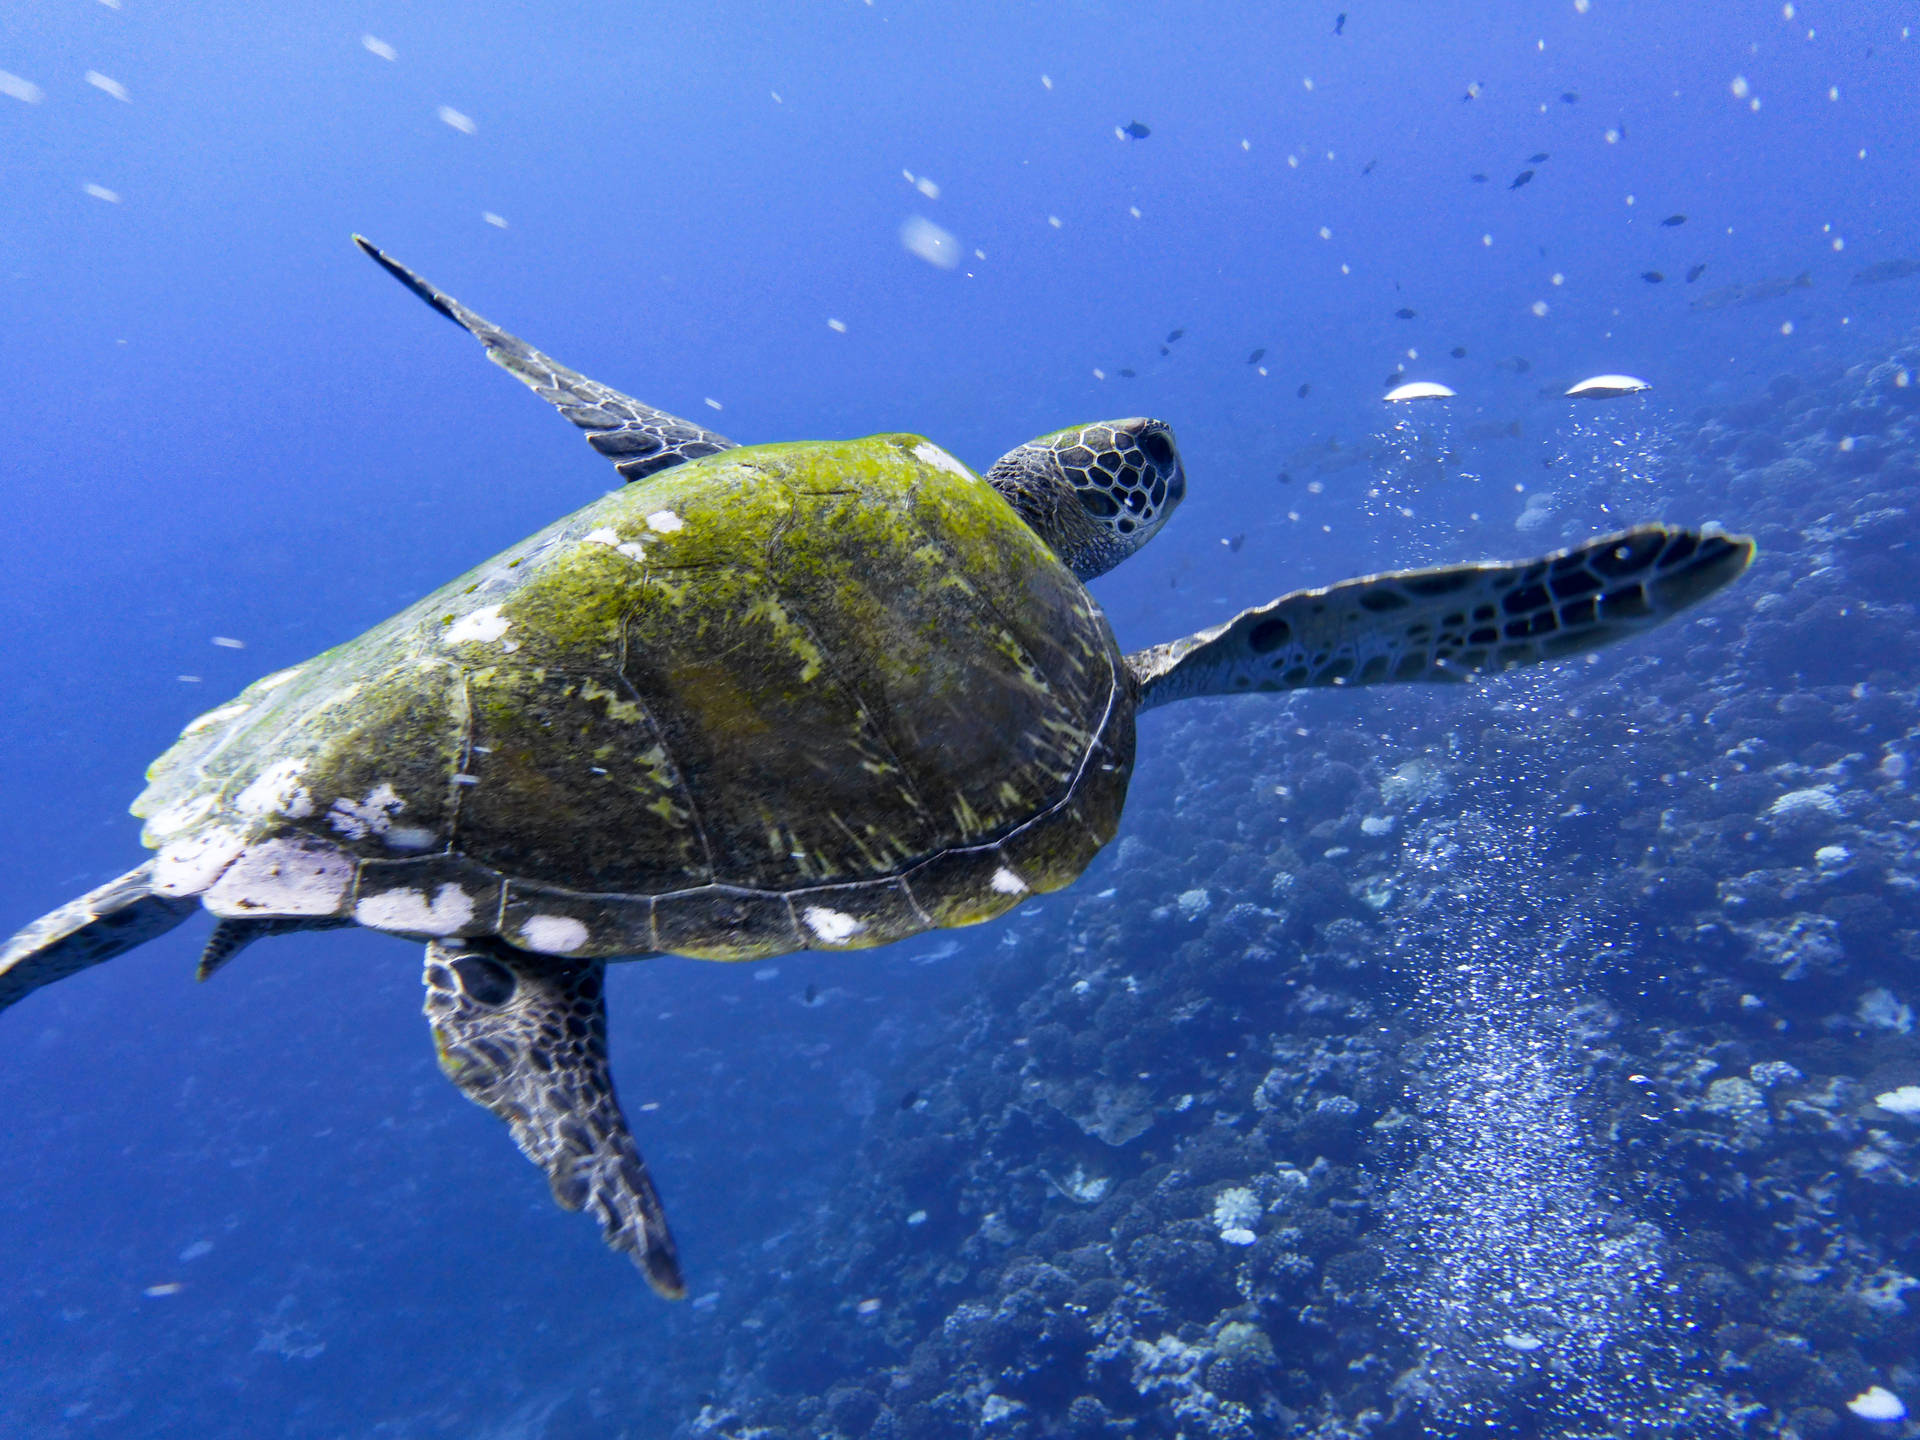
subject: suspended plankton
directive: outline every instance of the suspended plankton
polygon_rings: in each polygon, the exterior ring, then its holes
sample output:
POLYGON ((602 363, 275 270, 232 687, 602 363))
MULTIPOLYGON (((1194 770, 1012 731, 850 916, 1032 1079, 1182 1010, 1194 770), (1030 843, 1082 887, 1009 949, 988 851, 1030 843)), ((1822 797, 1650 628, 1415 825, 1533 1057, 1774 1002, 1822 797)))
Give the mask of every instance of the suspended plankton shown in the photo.
POLYGON ((1580 381, 1565 392, 1566 398, 1614 398, 1650 390, 1649 383, 1636 377, 1620 374, 1603 374, 1580 381))
POLYGON ((1444 385, 1436 382, 1409 382, 1394 388, 1383 397, 1384 401, 1395 403, 1427 399, 1453 398, 1456 392, 1444 385))

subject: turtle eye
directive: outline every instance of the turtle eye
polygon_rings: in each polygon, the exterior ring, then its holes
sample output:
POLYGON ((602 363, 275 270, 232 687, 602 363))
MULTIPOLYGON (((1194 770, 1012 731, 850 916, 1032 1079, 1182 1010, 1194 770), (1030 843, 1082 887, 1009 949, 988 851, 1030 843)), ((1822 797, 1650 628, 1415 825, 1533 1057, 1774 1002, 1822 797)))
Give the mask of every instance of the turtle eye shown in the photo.
POLYGON ((1171 464, 1174 458, 1174 452, 1171 440, 1165 433, 1155 430, 1140 436, 1138 443, 1141 449, 1159 466, 1164 467, 1171 464))

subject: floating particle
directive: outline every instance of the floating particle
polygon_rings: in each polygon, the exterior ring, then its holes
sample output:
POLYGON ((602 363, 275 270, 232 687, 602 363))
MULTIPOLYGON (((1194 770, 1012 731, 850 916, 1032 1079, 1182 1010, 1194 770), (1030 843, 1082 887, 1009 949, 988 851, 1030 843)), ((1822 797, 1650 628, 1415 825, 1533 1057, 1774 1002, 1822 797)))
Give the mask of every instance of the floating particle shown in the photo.
POLYGON ((1519 173, 1509 185, 1509 190, 1515 190, 1524 186, 1531 182, 1536 172, 1530 168, 1519 173))
POLYGON ((131 97, 125 86, 119 82, 95 70, 88 70, 84 77, 86 83, 114 98, 123 102, 130 102, 131 97))
POLYGON ((1404 403, 1418 400, 1452 398, 1457 393, 1445 385, 1435 382, 1411 382, 1398 386, 1383 397, 1384 401, 1392 403, 1404 403))
POLYGON ((1676 213, 1663 219, 1660 223, 1663 227, 1676 227, 1686 224, 1687 216, 1682 213, 1676 213))
POLYGON ((1046 74, 1041 74, 1040 81, 1044 89, 1051 91, 1053 88, 1053 83, 1050 76, 1046 74))
POLYGON ((1136 120, 1123 127, 1116 127, 1116 134, 1121 138, 1136 140, 1142 140, 1149 137, 1152 132, 1149 127, 1136 120))
POLYGON ((477 124, 471 117, 447 105, 440 105, 435 113, 442 122, 464 134, 471 135, 477 133, 477 124))
POLYGON ((1543 317, 1549 312, 1549 304, 1544 300, 1536 300, 1530 307, 1531 313, 1537 317, 1543 317))
POLYGON ((883 1303, 879 1298, 869 1298, 859 1301, 856 1307, 857 1312, 862 1315, 869 1315, 878 1313, 882 1309, 883 1303))
POLYGON ((482 215, 483 222, 496 228, 504 229, 509 227, 507 220, 496 212, 484 211, 482 215))
POLYGON ((1487 183, 1490 177, 1484 173, 1477 172, 1470 175, 1469 180, 1474 183, 1487 183))
POLYGON ((1411 308, 1403 306, 1394 312, 1395 316, 1404 320, 1411 319, 1416 317, 1417 312, 1411 308))
POLYGON ((1245 363, 1249 365, 1256 365, 1264 357, 1267 352, 1265 347, 1261 347, 1253 350, 1248 357, 1245 363))
POLYGON ((1603 138, 1607 144, 1617 144, 1625 133, 1618 127, 1612 127, 1603 132, 1603 138))
POLYGON ((1640 278, 1648 284, 1661 284, 1665 278, 1664 274, 1659 271, 1650 270, 1646 272, 1642 272, 1640 278))
POLYGON ((1602 399, 1620 397, 1645 391, 1651 388, 1649 383, 1636 377, 1620 374, 1602 374, 1579 382, 1563 393, 1569 398, 1602 399))
POLYGON ((122 198, 119 193, 104 186, 91 182, 86 182, 82 188, 84 193, 94 198, 110 203, 119 204, 122 198))
POLYGON ((722 403, 716 399, 711 397, 704 398, 704 404, 716 411, 721 411, 724 407, 722 403))
POLYGON ((1063 223, 1059 216, 1052 215, 1047 216, 1047 224, 1052 228, 1059 229, 1063 227, 1063 223))
POLYGON ((1308 397, 1310 393, 1310 382, 1303 382, 1298 388, 1296 392, 1297 398, 1303 399, 1308 397))
POLYGON ((1733 96, 1737 98, 1747 98, 1751 92, 1751 86, 1748 80, 1743 75, 1736 75, 1730 83, 1729 88, 1733 96))
POLYGON ((247 646, 245 641, 232 637, 215 635, 210 642, 217 647, 233 649, 243 649, 247 646))
POLYGON ((1564 273, 1555 271, 1550 277, 1550 283, 1556 287, 1563 286, 1565 281, 1564 273))
POLYGON ((1698 280, 1708 267, 1704 262, 1691 266, 1686 274, 1685 283, 1691 284, 1698 280))
POLYGON ((899 231, 900 242, 909 252, 939 268, 952 269, 958 264, 960 253, 959 243, 953 234, 924 217, 912 216, 903 222, 899 231))
POLYGON ((361 41, 362 47, 374 56, 389 61, 397 61, 397 50, 389 43, 371 34, 363 34, 361 41))
POLYGON ((212 1241, 202 1239, 190 1244, 183 1249, 179 1256, 180 1261, 189 1262, 203 1257, 213 1251, 215 1247, 212 1241))
POLYGON ((21 77, 5 71, 0 71, 0 93, 29 104, 38 103, 44 98, 44 91, 37 85, 21 77))
POLYGON ((1907 1411, 1905 1405, 1895 1394, 1878 1385, 1874 1385, 1846 1402, 1848 1410, 1863 1419, 1886 1422, 1897 1421, 1905 1418, 1907 1411))
POLYGON ((1329 240, 1333 237, 1330 227, 1322 225, 1317 232, 1320 239, 1329 240))
POLYGON ((1480 82, 1474 82, 1468 86, 1461 98, 1463 102, 1471 101, 1479 96, 1482 92, 1483 87, 1480 82))
POLYGON ((826 323, 829 328, 837 333, 847 333, 847 326, 845 322, 836 318, 828 318, 826 323))
POLYGON ((145 1287, 142 1293, 149 1298, 163 1298, 178 1294, 185 1288, 181 1282, 167 1282, 152 1285, 145 1287))

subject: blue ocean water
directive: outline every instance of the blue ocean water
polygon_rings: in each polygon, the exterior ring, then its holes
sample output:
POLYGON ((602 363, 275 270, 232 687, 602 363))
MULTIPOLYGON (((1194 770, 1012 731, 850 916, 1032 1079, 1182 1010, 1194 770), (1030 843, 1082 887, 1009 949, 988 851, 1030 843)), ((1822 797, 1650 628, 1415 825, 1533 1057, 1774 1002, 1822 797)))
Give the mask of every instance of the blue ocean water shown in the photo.
POLYGON ((1920 1083, 1910 738, 1920 731, 1911 563, 1920 290, 1920 10, 1908 4, 1198 5, 292 6, 29 0, 0 13, 0 325, 10 355, 0 448, 8 702, 0 711, 0 928, 9 929, 135 864, 138 777, 187 721, 256 678, 345 639, 616 482, 603 460, 352 248, 356 230, 567 365, 745 442, 917 430, 975 465, 1073 420, 1152 413, 1175 426, 1191 493, 1164 536, 1092 587, 1127 649, 1189 632, 1289 589, 1398 565, 1530 554, 1649 518, 1758 532, 1762 561, 1700 616, 1585 665, 1476 690, 1199 701, 1148 717, 1122 838, 1072 891, 985 927, 875 951, 723 967, 670 958, 615 969, 610 982, 617 1080, 674 1220, 694 1300, 660 1303, 436 1070, 411 945, 359 931, 273 940, 195 987, 198 925, 37 994, 0 1018, 0 1432, 37 1436, 1152 1435, 1582 1433, 1914 1434, 1876 1395, 1920 1412, 1915 1119, 1876 1100, 1920 1083), (1560 392, 1609 370, 1644 377, 1647 395, 1583 410, 1560 392), (1381 405, 1398 378, 1444 381, 1458 398, 1421 413, 1381 405), (939 227, 938 264, 902 244, 912 221, 939 227))

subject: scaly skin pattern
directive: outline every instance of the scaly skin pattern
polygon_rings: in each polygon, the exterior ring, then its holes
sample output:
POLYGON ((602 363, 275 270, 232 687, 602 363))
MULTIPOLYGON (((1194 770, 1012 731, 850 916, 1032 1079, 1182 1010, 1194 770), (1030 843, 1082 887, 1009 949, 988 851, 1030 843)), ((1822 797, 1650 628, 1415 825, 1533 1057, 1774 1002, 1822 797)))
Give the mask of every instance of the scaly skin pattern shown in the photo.
POLYGON ((665 951, 721 959, 883 944, 933 926, 971 924, 1074 879, 1115 830, 1132 762, 1134 686, 1104 618, 1079 582, 987 484, 920 436, 736 448, 659 473, 583 508, 345 645, 263 681, 193 724, 153 768, 139 802, 158 895, 199 896, 217 916, 346 920, 418 937, 496 935, 523 949, 584 959, 665 951))

